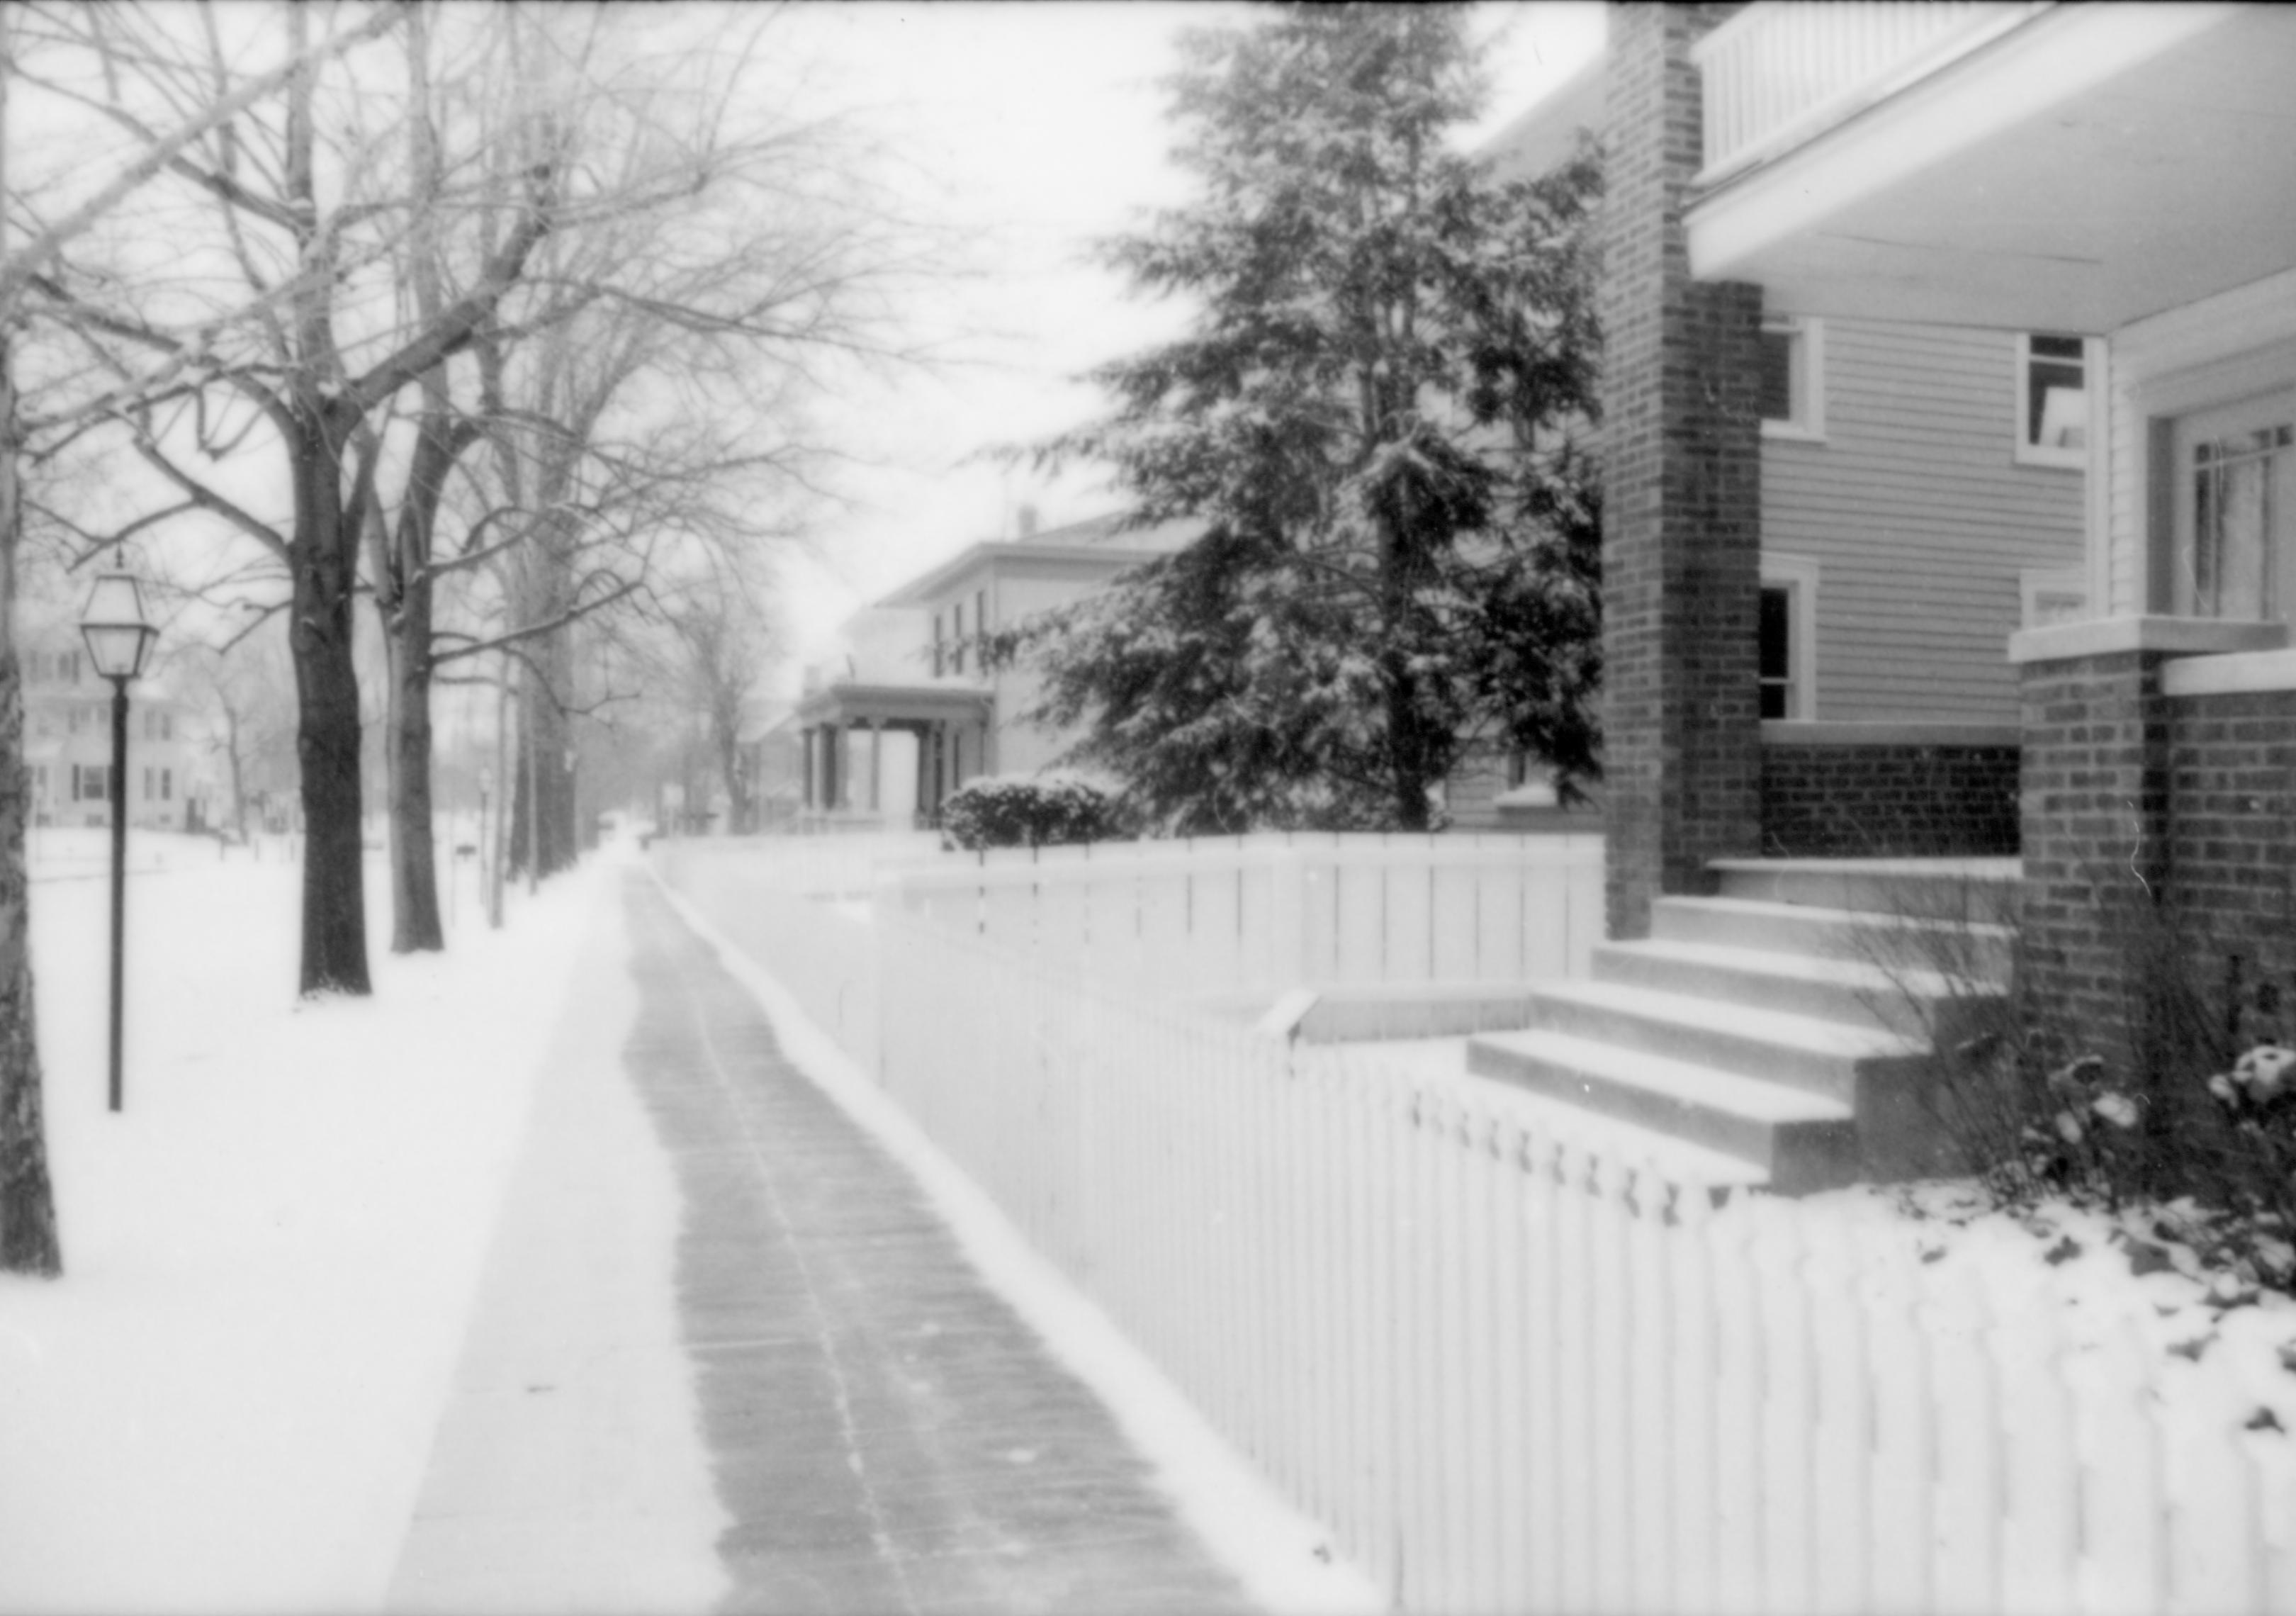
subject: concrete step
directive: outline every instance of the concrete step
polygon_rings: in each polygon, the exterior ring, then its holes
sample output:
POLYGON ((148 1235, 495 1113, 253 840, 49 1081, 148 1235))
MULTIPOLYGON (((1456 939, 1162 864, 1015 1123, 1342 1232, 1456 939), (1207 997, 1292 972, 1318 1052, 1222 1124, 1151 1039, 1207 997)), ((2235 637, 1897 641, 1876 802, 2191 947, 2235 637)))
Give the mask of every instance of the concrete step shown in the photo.
POLYGON ((1467 1045, 1470 1071, 1742 1160, 1766 1171, 1770 1186, 1785 1193, 1800 1193, 1849 1183, 1857 1176, 1860 1146, 1852 1107, 1842 1101, 1693 1062, 1672 1059, 1554 1029, 1479 1036, 1467 1045))
POLYGON ((2003 984, 2009 980, 2014 932, 2005 923, 1911 919, 1876 913, 1751 898, 1663 897, 1652 906, 1652 937, 1659 940, 1734 946, 1758 952, 1802 955, 1815 959, 1874 964, 1893 971, 1926 970, 2003 984))
POLYGON ((1615 982, 1565 981, 1545 985, 1531 1001, 1532 1027, 1817 1094, 1846 1105, 1855 1103, 1860 1082, 1891 1066, 1920 1062, 1927 1046, 1902 1034, 1615 982))
POLYGON ((1708 866, 1719 876, 1719 896, 1909 918, 2001 924, 2013 918, 2021 866, 2015 858, 1872 858, 1868 859, 1751 859, 1714 861, 1708 866))
POLYGON ((1635 942, 1598 944, 1591 960, 1595 980, 1860 1027, 1883 1029, 1909 1038, 1952 1040, 1972 1013, 2000 1001, 2003 990, 1991 983, 1966 980, 1923 968, 1886 969, 1870 962, 1751 949, 1734 945, 1651 939, 1635 942))

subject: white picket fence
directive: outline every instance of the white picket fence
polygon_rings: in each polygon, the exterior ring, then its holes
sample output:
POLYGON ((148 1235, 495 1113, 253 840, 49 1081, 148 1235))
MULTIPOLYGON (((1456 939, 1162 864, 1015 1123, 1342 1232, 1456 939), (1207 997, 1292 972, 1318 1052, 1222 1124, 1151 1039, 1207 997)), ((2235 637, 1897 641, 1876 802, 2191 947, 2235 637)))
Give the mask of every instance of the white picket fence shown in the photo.
POLYGON ((2283 1434, 2254 1431, 2162 1370, 2125 1325, 2085 1346, 2030 1284, 1992 1293, 1985 1266, 1927 1265, 1899 1223, 1851 1226, 1767 1196, 1726 1196, 1591 1149, 1537 1104, 1498 1086, 1356 1050, 1299 1050, 1122 993, 950 929, 881 913, 882 1081, 935 1139, 1086 1292, 1406 1611, 2296 1612, 2296 1478, 2283 1434))
POLYGON ((987 854, 888 867, 880 900, 892 910, 1156 997, 1271 994, 1296 987, 1480 981, 1512 984, 1585 972, 1603 926, 1602 838, 1589 835, 1304 835, 1135 843, 987 854))
POLYGON ((811 1019, 866 1069, 875 1070, 881 976, 877 936, 865 896, 874 882, 879 857, 898 848, 871 853, 857 837, 794 839, 676 838, 657 846, 652 857, 661 874, 734 943, 771 970, 811 1019), (834 849, 830 857, 809 857, 800 849, 834 849))
POLYGON ((867 899, 872 896, 882 873, 889 866, 907 861, 937 859, 942 857, 939 832, 854 832, 843 833, 774 834, 756 837, 681 839, 669 846, 711 853, 739 860, 755 880, 812 896, 867 899))

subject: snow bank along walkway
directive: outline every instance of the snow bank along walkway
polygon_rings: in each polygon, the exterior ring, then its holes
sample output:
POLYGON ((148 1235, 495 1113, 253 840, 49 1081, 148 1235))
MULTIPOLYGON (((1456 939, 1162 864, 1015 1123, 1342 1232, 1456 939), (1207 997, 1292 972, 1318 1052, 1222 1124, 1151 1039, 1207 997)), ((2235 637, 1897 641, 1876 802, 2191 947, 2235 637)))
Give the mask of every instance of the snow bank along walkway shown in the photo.
POLYGON ((618 1192, 645 1218, 644 1163, 599 1144, 600 1129, 565 1125, 562 1072, 546 1071, 537 1115, 390 1603, 401 1608, 698 1608, 791 1612, 1239 1612, 1246 1595, 1190 1533, 1106 1411, 973 1271, 905 1171, 781 1055, 764 1013, 643 874, 625 877, 636 1017, 619 1059, 675 1169, 675 1294, 646 1318, 644 1275, 626 1271, 618 1192), (676 1473, 680 1415, 699 1424, 712 1501, 676 1473), (713 1546, 716 1564, 679 1569, 679 1534, 713 1546))

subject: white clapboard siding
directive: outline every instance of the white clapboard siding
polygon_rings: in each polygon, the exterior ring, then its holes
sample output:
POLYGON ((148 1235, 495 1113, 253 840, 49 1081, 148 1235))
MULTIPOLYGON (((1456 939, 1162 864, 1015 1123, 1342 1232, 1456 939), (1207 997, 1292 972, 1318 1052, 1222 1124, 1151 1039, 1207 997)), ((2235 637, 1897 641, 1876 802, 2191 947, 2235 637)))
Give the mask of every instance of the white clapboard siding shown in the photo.
POLYGON ((1824 341, 1825 439, 1765 439, 1762 454, 1763 547, 1817 562, 1816 718, 1839 722, 1934 720, 2008 723, 2017 718, 2016 677, 2005 657, 2007 636, 2021 625, 2021 570, 2081 565, 2084 555, 2084 482, 2080 472, 2016 461, 2015 333, 1912 324, 1827 320, 1824 341))

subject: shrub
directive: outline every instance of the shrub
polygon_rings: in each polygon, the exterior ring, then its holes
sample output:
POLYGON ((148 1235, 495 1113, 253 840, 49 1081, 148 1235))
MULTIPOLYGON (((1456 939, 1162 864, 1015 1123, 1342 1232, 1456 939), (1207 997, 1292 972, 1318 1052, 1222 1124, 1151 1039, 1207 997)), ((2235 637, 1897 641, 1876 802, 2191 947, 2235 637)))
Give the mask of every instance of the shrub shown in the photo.
MULTIPOLYGON (((2276 1027, 2252 1027, 2232 1014, 2201 963, 2209 958, 2167 911, 2148 903, 2103 906, 2128 991, 2115 1025, 2076 1024, 2029 997, 1987 1001, 1975 993, 1949 997, 1930 1022, 1938 1057, 1925 1097, 1934 1121, 1997 1204, 2018 1210, 2051 1197, 2147 1217, 2160 1237, 2186 1243, 2205 1262, 2250 1283, 2296 1292, 2296 1054, 2276 1027)), ((1933 956, 1910 965, 1972 981, 1968 945, 1948 931, 1924 944, 1933 956)))
POLYGON ((942 806, 944 841, 962 850, 1058 845, 1110 839, 1122 833, 1113 797, 1098 785, 1076 775, 1051 773, 1034 776, 1003 776, 973 780, 949 796, 942 806))

